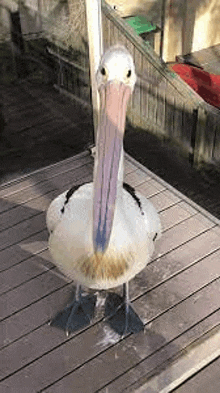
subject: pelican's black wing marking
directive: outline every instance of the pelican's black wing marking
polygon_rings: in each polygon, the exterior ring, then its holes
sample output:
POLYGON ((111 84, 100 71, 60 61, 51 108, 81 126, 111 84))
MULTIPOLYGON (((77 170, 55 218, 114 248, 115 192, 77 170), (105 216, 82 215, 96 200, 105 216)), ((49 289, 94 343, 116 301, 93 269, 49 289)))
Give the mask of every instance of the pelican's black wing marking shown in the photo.
POLYGON ((71 188, 66 194, 65 199, 64 205, 63 206, 61 210, 62 215, 63 214, 65 210, 65 206, 68 202, 71 197, 74 193, 76 191, 82 186, 88 183, 81 183, 83 184, 76 185, 72 187, 71 188))
POLYGON ((144 215, 144 213, 142 209, 142 205, 140 200, 137 196, 135 192, 135 189, 131 186, 128 184, 124 182, 123 183, 123 187, 133 198, 137 204, 140 210, 142 215, 144 215))

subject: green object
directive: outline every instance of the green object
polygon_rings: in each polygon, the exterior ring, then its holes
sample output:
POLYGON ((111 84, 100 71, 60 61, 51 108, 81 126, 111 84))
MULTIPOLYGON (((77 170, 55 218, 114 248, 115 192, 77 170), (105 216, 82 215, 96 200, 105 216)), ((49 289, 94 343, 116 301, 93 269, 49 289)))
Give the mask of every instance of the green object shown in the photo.
POLYGON ((144 16, 134 16, 132 17, 126 18, 126 22, 133 28, 138 35, 142 34, 143 33, 149 33, 157 29, 157 26, 153 23, 149 22, 144 16))

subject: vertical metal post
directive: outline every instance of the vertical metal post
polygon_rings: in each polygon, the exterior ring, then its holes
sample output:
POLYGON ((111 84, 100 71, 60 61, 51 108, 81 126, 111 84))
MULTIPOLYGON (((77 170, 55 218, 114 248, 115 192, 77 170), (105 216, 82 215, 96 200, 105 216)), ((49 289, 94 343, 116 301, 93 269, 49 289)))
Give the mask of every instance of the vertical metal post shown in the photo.
POLYGON ((198 123, 198 108, 195 109, 193 109, 192 118, 192 124, 191 141, 191 152, 189 154, 189 161, 192 167, 194 163, 195 146, 196 142, 196 141, 197 121, 198 123))
POLYGON ((42 2, 41 4, 42 0, 37 0, 38 9, 37 16, 37 26, 38 30, 37 33, 40 33, 38 32, 42 33, 42 2))
POLYGON ((102 30, 101 7, 101 0, 86 0, 86 7, 87 25, 89 45, 90 70, 90 74, 92 91, 93 118, 95 139, 96 139, 96 133, 98 124, 99 106, 99 96, 97 88, 96 80, 95 76, 103 50, 102 35, 102 30))
POLYGON ((204 107, 200 106, 197 108, 196 119, 196 124, 195 137, 193 138, 194 144, 193 164, 195 167, 199 165, 201 161, 208 161, 209 157, 210 157, 209 152, 209 146, 206 135, 207 129, 206 131, 207 123, 207 113, 204 107))
POLYGON ((163 62, 163 57, 164 41, 164 31, 165 23, 166 7, 166 0, 163 0, 162 4, 161 17, 161 27, 160 44, 160 51, 159 55, 162 62, 163 62))

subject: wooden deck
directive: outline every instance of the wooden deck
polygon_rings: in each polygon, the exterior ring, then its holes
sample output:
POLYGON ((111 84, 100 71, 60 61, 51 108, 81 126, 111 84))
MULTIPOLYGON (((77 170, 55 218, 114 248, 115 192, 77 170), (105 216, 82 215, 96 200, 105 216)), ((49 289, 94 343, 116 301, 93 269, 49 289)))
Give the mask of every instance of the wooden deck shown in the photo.
MULTIPOLYGON (((145 323, 145 331, 135 335, 130 335, 122 340, 103 321, 104 292, 99 292, 96 314, 92 325, 67 338, 63 331, 48 326, 47 321, 68 302, 73 292, 73 284, 60 273, 53 265, 47 247, 48 236, 45 224, 45 212, 51 200, 60 193, 75 183, 92 180, 93 158, 86 152, 0 186, 0 205, 1 225, 0 230, 1 290, 2 312, 0 325, 2 329, 1 357, 2 363, 0 390, 5 393, 29 393, 34 392, 57 393, 101 393, 140 392, 149 393, 168 392, 177 387, 189 377, 216 359, 220 354, 219 344, 220 308, 220 228, 218 220, 192 202, 131 158, 126 155, 125 170, 125 180, 148 197, 159 211, 163 227, 163 234, 157 245, 152 261, 130 284, 130 293, 134 308, 145 323)), ((121 288, 114 289, 120 292, 121 288)))

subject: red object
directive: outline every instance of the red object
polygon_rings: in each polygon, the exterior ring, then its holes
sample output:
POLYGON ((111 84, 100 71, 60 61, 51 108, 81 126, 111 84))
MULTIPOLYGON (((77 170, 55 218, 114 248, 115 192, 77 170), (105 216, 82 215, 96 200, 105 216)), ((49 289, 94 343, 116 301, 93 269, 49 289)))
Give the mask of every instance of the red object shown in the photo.
POLYGON ((220 75, 209 74, 209 73, 196 67, 185 64, 176 64, 171 67, 190 87, 194 90, 208 103, 220 109, 220 75))

